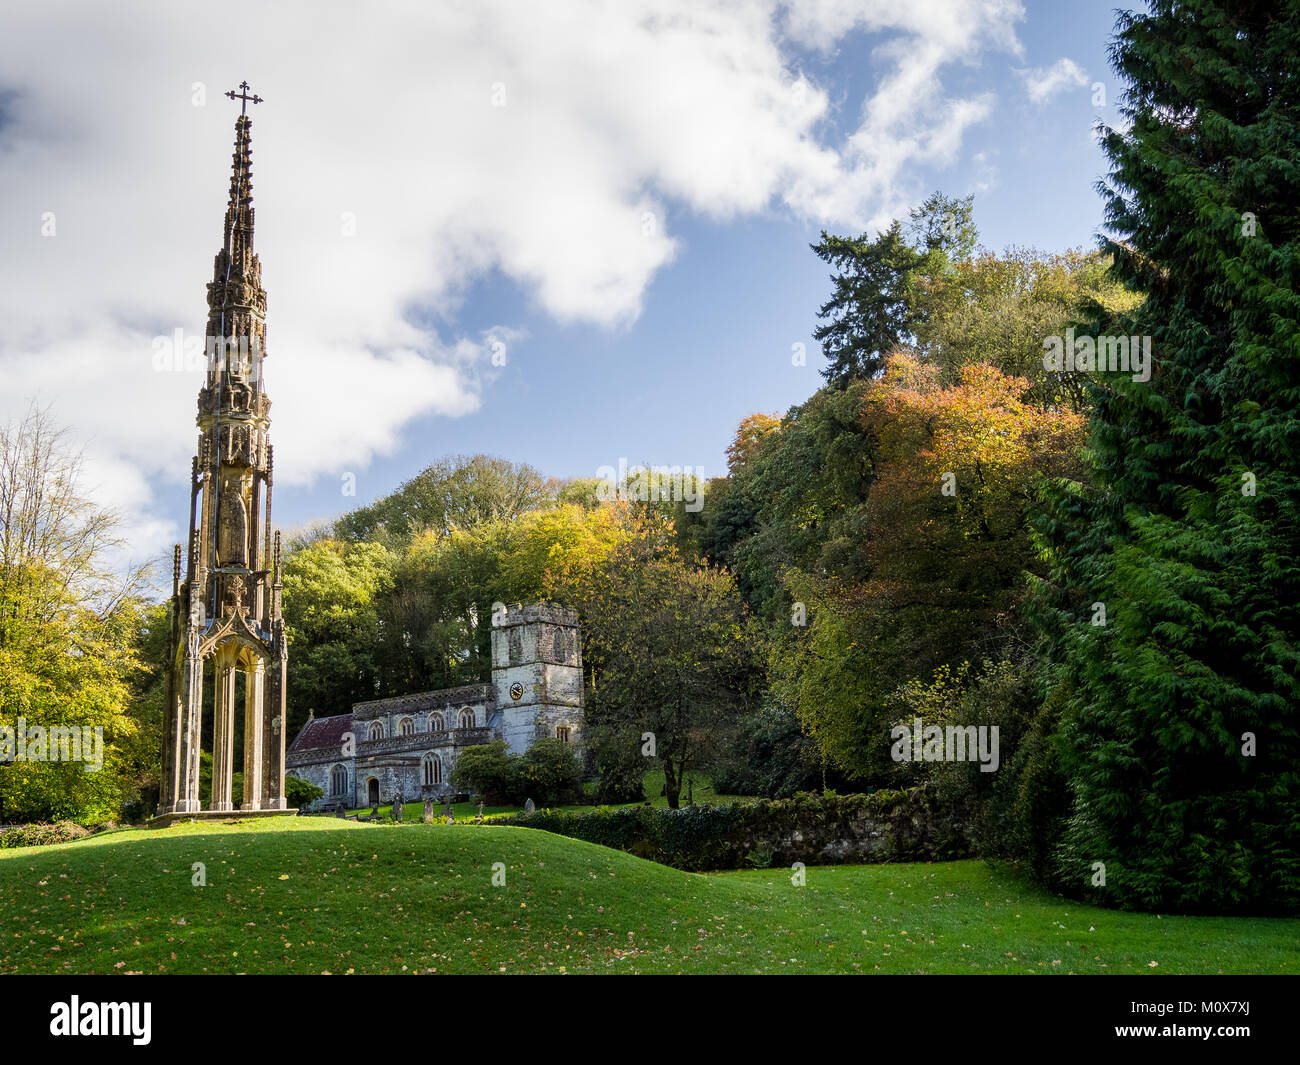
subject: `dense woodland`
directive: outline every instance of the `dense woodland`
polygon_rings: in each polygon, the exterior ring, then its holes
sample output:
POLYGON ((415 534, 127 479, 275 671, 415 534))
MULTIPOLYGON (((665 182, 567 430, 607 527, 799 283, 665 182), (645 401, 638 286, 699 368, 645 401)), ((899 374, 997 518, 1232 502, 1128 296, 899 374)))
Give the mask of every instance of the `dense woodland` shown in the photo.
MULTIPOLYGON (((1096 251, 990 250, 979 243, 972 200, 937 193, 882 234, 822 237, 812 248, 831 272, 826 302, 808 313, 825 358, 823 387, 790 411, 752 414, 734 429, 727 475, 707 482, 699 511, 677 499, 604 503, 594 479, 551 480, 525 464, 482 455, 439 460, 383 499, 289 538, 283 605, 291 632, 289 736, 309 717, 346 712, 355 701, 488 680, 493 604, 545 599, 572 605, 583 618, 590 772, 600 802, 639 800, 646 768, 662 769, 672 806, 695 771, 722 793, 771 796, 921 785, 972 811, 983 854, 1018 860, 1061 891, 1131 908, 1279 912, 1300 905, 1300 317, 1295 281, 1300 252, 1299 26, 1233 3, 1202 19, 1160 2, 1149 15, 1121 15, 1113 62, 1126 87, 1125 128, 1102 131, 1113 170, 1101 186, 1108 234, 1096 251), (890 728, 914 719, 1000 727, 1001 767, 892 761, 890 728), (1094 369, 1044 369, 1045 338, 1149 335, 1155 360, 1150 380, 1094 369), (1104 893, 1090 875, 1099 860, 1109 869, 1104 893), (643 733, 656 734, 656 756, 642 754, 643 733)), ((111 754, 103 774, 37 764, 0 764, 0 820, 103 818, 144 809, 156 794, 167 609, 102 567, 113 519, 76 496, 75 457, 39 410, 0 438, 0 717, 105 725, 111 754)))

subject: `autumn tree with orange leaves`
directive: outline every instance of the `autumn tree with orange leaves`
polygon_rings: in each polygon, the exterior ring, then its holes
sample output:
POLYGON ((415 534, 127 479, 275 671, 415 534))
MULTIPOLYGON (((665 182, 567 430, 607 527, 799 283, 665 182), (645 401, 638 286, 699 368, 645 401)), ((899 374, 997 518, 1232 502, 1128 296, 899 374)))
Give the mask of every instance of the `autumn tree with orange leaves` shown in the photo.
POLYGON ((891 770, 880 734, 889 725, 892 694, 904 683, 944 665, 1002 657, 1016 637, 1014 619, 1025 594, 1024 572, 1033 566, 1027 518, 1046 480, 1078 473, 1085 420, 1074 411, 1045 409, 1025 400, 1028 382, 981 363, 963 366, 957 384, 943 386, 939 368, 906 353, 895 353, 863 394, 861 419, 873 443, 875 469, 865 508, 862 581, 789 569, 782 575, 791 600, 805 605, 806 621, 776 643, 770 662, 775 686, 836 761, 867 775, 891 770))

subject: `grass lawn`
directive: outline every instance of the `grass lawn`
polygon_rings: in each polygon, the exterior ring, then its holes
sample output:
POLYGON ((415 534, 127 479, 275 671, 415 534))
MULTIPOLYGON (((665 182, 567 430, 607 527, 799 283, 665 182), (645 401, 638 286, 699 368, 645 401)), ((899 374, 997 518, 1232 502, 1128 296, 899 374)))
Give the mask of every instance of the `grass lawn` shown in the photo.
MULTIPOLYGON (((724 795, 715 792, 707 775, 697 772, 689 772, 686 777, 693 782, 692 798, 696 804, 710 804, 717 805, 735 802, 756 801, 756 796, 738 796, 724 795)), ((643 784, 645 795, 654 807, 668 807, 667 799, 660 794, 664 784, 664 774, 662 770, 651 770, 646 773, 643 784)), ((683 785, 679 799, 681 806, 687 803, 687 787, 683 785)))
MULTIPOLYGON (((696 804, 721 804, 755 800, 754 796, 738 796, 724 795, 714 792, 708 777, 700 773, 692 773, 688 775, 693 782, 692 797, 696 804)), ((646 773, 643 786, 646 798, 653 806, 667 808, 667 798, 660 793, 664 785, 663 770, 651 770, 646 773)), ((478 816, 478 804, 473 802, 453 803, 453 812, 457 821, 468 821, 478 816)), ((403 821, 419 821, 423 814, 423 801, 403 803, 403 821)), ((484 805, 483 815, 522 813, 523 806, 498 806, 484 805)), ((597 807, 583 805, 564 805, 549 808, 555 810, 570 812, 589 812, 597 807)), ((369 816, 371 807, 349 810, 349 814, 369 816)), ((380 805, 380 816, 387 817, 391 814, 392 804, 380 805)), ((435 802, 435 816, 441 816, 445 808, 441 803, 435 802)), ((679 804, 686 805, 687 791, 683 788, 679 804)), ((643 803, 615 804, 609 808, 618 808, 625 805, 643 805, 643 803)), ((595 785, 591 784, 588 789, 594 789, 595 785)))
POLYGON ((523 828, 364 824, 315 817, 118 831, 63 845, 0 851, 0 973, 521 972, 859 972, 1205 973, 1300 972, 1300 919, 1181 918, 1115 913, 1062 900, 980 862, 809 868, 806 887, 795 888, 784 869, 703 875, 685 873, 594 845, 523 828), (207 887, 191 886, 194 862, 206 864, 207 887), (493 887, 493 863, 504 863, 506 885, 493 887))
MULTIPOLYGON (((469 802, 453 803, 453 812, 457 821, 470 821, 478 816, 478 804, 469 802)), ((403 820, 419 822, 423 815, 423 801, 403 803, 403 820)), ((484 805, 483 815, 510 814, 522 812, 522 807, 484 805)), ((387 818, 391 816, 393 804, 379 806, 380 818, 387 818)), ((445 805, 439 802, 434 803, 434 817, 440 817, 445 815, 445 805)), ((346 811, 350 815, 369 816, 371 807, 346 811)))

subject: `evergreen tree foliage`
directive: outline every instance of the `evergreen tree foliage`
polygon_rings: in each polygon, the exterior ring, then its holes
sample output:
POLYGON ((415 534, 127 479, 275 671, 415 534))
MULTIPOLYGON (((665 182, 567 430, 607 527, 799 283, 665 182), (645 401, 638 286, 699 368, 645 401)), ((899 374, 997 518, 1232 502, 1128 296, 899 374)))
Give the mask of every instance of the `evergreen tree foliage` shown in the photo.
POLYGON ((1040 529, 1053 569, 1039 599, 1053 670, 1034 773, 1024 780, 1027 816, 1064 831, 1045 863, 1063 885, 1111 905, 1191 911, 1278 912, 1300 906, 1300 343, 1297 262, 1300 255, 1300 83, 1296 70, 1300 25, 1296 4, 1154 0, 1146 14, 1121 14, 1111 59, 1129 86, 1121 111, 1132 125, 1102 132, 1113 171, 1103 191, 1117 277, 1147 296, 1127 317, 1124 333, 1150 336, 1156 371, 1146 383, 1123 374, 1100 374, 1092 425, 1092 486, 1063 485, 1040 529), (1059 819, 1042 816, 1056 800, 1042 782, 1062 777, 1071 789, 1059 819))
POLYGON ((821 371, 832 387, 843 388, 853 381, 873 377, 882 367, 885 356, 900 345, 911 341, 925 313, 918 302, 923 279, 939 277, 950 271, 952 261, 968 257, 974 249, 976 234, 972 219, 973 197, 953 199, 936 192, 910 214, 906 231, 898 219, 874 239, 832 236, 823 231, 819 243, 811 246, 817 256, 835 268, 833 294, 817 313, 824 323, 813 332, 830 364, 821 371))

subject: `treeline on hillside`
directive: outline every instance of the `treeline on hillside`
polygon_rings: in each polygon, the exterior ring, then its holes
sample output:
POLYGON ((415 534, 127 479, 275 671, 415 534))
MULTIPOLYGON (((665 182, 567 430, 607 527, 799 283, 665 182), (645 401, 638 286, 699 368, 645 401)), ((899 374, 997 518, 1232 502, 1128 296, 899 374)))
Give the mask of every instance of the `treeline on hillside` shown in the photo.
MULTIPOLYGON (((541 599, 572 605, 583 618, 589 745, 601 800, 638 800, 646 768, 662 769, 670 805, 676 805, 692 770, 707 772, 721 791, 779 797, 810 788, 869 789, 925 781, 931 767, 891 760, 890 730, 925 699, 936 721, 966 723, 996 700, 1011 699, 1001 727, 1009 757, 1033 710, 1023 609, 1029 574, 1040 573, 1028 521, 1046 483, 1082 474, 1087 372, 1043 370, 1041 337, 1093 313, 1119 314, 1137 304, 1097 254, 992 253, 976 246, 971 203, 935 195, 902 226, 853 241, 825 236, 814 250, 837 269, 819 333, 829 359, 826 387, 783 416, 753 415, 739 426, 728 452, 729 474, 700 487, 704 505, 698 511, 665 483, 658 502, 610 500, 596 480, 552 481, 526 465, 480 455, 441 460, 383 499, 289 540, 283 599, 291 636, 290 735, 308 718, 346 712, 355 701, 489 680, 493 605, 541 599)), ((954 801, 984 796, 988 778, 955 771, 943 783, 954 801)))

